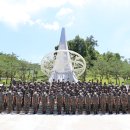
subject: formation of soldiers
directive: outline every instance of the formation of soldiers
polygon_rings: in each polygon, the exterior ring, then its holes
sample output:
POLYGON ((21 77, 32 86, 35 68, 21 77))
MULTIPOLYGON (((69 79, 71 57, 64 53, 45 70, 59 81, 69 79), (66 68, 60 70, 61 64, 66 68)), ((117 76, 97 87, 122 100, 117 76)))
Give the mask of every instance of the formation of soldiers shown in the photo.
POLYGON ((80 82, 76 83, 64 82, 55 82, 55 81, 50 84, 49 82, 43 83, 44 82, 33 83, 19 82, 15 84, 5 87, 4 85, 0 87, 0 113, 3 112, 11 113, 12 111, 16 111, 17 113, 24 112, 25 114, 29 113, 29 110, 32 109, 34 114, 38 112, 39 107, 43 108, 42 109, 42 114, 48 113, 52 114, 55 113, 62 114, 60 113, 67 114, 88 114, 95 113, 93 114, 103 113, 101 114, 110 113, 108 114, 117 113, 115 114, 124 113, 130 113, 130 86, 126 87, 125 85, 121 85, 121 86, 109 84, 109 85, 104 84, 96 82, 80 82))

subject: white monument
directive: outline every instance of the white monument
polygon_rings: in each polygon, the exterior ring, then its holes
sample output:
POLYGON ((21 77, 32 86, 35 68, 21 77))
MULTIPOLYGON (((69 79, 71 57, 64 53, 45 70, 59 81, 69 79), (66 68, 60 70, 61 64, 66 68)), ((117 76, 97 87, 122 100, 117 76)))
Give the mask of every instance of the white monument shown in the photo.
POLYGON ((49 82, 52 82, 53 80, 58 81, 65 81, 76 82, 78 81, 77 77, 82 75, 85 70, 86 66, 86 63, 83 57, 77 53, 73 51, 68 50, 68 47, 66 39, 65 30, 66 29, 62 28, 60 40, 58 48, 58 50, 51 53, 46 56, 42 59, 41 65, 41 69, 43 72, 43 73, 47 75, 49 79, 49 82))

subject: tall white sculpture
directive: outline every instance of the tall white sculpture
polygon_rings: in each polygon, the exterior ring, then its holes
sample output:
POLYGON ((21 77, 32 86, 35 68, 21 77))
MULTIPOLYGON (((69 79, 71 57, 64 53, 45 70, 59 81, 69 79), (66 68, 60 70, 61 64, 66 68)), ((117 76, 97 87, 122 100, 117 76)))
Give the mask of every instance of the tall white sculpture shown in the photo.
POLYGON ((68 50, 68 47, 66 39, 65 30, 66 29, 62 28, 60 40, 58 50, 51 53, 43 57, 42 61, 41 62, 41 68, 42 72, 48 76, 49 80, 49 82, 52 82, 53 80, 58 81, 65 81, 76 82, 78 81, 77 77, 81 76, 84 72, 86 68, 86 63, 83 57, 77 53, 73 51, 68 50))
POLYGON ((66 51, 59 51, 56 56, 56 61, 55 59, 53 70, 51 75, 49 79, 50 82, 52 82, 54 78, 55 81, 65 81, 76 82, 78 81, 76 76, 73 70, 71 61, 68 49, 67 40, 66 42, 65 28, 62 28, 60 40, 58 50, 68 50, 66 51))

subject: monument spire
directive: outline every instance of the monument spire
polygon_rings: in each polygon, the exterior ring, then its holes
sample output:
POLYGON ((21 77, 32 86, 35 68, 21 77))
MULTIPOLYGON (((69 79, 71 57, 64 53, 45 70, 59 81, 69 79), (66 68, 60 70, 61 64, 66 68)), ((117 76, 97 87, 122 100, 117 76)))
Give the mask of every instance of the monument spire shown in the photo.
POLYGON ((71 64, 70 60, 71 62, 69 53, 68 49, 67 40, 66 42, 65 28, 62 28, 61 33, 59 44, 58 51, 60 52, 57 52, 56 60, 55 60, 51 76, 50 75, 49 81, 52 82, 53 80, 53 79, 57 81, 59 80, 61 81, 65 80, 63 81, 68 81, 72 82, 72 81, 76 82, 78 81, 74 72, 73 71, 72 62, 71 64))
POLYGON ((65 28, 62 28, 61 33, 59 44, 58 50, 68 50, 68 45, 67 44, 65 32, 65 28))

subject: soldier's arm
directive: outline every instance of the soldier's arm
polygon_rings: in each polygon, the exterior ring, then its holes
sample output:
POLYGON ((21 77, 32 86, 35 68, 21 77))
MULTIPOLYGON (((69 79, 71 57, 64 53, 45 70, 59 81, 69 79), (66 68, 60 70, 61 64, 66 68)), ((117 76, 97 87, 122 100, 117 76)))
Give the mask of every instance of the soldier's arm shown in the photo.
POLYGON ((46 102, 48 105, 49 101, 49 96, 46 96, 46 102))
POLYGON ((121 104, 123 104, 122 97, 120 98, 121 104))
POLYGON ((2 101, 6 102, 6 96, 4 94, 4 100, 2 101))
POLYGON ((62 96, 62 105, 64 102, 64 96, 62 96))
POLYGON ((38 104, 40 104, 41 99, 41 95, 38 95, 38 104))
POLYGON ((64 102, 64 98, 66 97, 62 96, 63 100, 63 104, 64 102))
POLYGON ((8 99, 7 95, 5 95, 5 99, 4 102, 7 103, 8 99))
MULTIPOLYGON (((34 97, 32 95, 32 105, 34 102, 34 97)), ((30 100, 28 101, 31 101, 31 98, 29 96, 30 100)))
POLYGON ((116 101, 115 97, 113 97, 113 103, 115 106, 115 101, 116 101))
POLYGON ((93 97, 91 97, 91 104, 93 104, 93 97))
POLYGON ((100 103, 100 99, 98 95, 98 105, 100 103))
POLYGON ((128 94, 126 98, 127 104, 128 106, 128 94))
POLYGON ((78 104, 78 97, 76 97, 76 107, 78 104))
POLYGON ((86 97, 84 97, 84 102, 86 106, 86 97))

